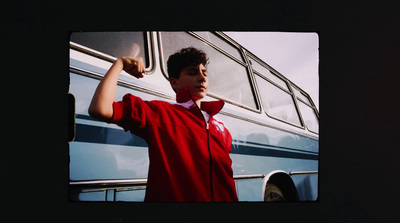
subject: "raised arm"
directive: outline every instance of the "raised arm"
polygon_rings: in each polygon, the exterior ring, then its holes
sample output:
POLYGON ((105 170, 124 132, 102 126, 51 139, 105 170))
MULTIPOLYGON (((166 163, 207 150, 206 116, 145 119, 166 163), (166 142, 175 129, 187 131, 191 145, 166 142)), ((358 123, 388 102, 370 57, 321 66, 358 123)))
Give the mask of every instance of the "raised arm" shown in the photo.
POLYGON ((137 78, 142 78, 145 71, 145 67, 142 57, 136 57, 135 58, 129 57, 121 57, 116 60, 108 71, 104 77, 100 82, 94 94, 90 105, 88 111, 92 117, 101 121, 110 122, 112 119, 113 113, 113 109, 112 105, 115 100, 116 94, 116 88, 119 76, 122 70, 126 71, 128 73, 137 78))

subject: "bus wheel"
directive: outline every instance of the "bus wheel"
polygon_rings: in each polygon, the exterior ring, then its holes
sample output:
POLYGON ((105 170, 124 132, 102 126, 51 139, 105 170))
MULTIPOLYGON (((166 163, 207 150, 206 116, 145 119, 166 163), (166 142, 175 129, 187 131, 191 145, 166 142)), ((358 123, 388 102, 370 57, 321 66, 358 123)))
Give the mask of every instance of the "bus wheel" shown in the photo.
POLYGON ((286 201, 285 197, 283 194, 282 190, 277 186, 273 184, 269 183, 267 183, 265 190, 264 197, 264 201, 268 201, 266 202, 273 201, 286 201))

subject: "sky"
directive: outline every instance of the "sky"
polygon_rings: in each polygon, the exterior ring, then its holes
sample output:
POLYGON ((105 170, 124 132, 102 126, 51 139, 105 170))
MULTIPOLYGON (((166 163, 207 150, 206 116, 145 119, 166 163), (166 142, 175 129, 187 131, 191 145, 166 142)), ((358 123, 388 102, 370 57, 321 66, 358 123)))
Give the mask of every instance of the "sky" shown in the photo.
POLYGON ((318 35, 314 33, 277 32, 223 32, 239 43, 248 50, 268 64, 308 93, 319 110, 319 76, 318 72, 319 54, 319 44, 318 35))

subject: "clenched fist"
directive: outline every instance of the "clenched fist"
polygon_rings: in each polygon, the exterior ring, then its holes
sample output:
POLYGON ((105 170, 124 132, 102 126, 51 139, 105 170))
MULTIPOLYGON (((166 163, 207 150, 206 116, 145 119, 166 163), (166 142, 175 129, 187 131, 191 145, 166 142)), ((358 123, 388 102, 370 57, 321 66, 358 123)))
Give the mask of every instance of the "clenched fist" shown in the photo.
POLYGON ((120 59, 122 60, 123 64, 123 70, 133 76, 137 78, 143 78, 143 74, 145 71, 145 66, 143 60, 143 58, 139 57, 121 57, 120 59))

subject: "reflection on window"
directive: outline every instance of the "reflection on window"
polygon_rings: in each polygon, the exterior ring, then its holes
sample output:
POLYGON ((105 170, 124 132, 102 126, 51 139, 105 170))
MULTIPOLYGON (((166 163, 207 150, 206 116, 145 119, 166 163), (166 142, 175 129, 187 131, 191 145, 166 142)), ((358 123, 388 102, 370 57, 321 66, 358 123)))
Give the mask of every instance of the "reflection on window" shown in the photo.
POLYGON ((267 114, 275 118, 286 121, 295 125, 301 126, 301 124, 293 99, 291 95, 272 84, 268 81, 261 77, 256 74, 256 79, 259 90, 261 95, 261 99, 265 110, 267 114))
POLYGON ((95 50, 111 56, 116 58, 124 56, 137 57, 141 57, 145 59, 146 68, 149 64, 149 59, 147 53, 147 48, 145 44, 145 33, 141 32, 75 32, 71 34, 70 41, 78 44, 95 50))
POLYGON ((313 109, 302 102, 298 100, 298 104, 300 108, 300 112, 301 112, 303 119, 308 129, 313 132, 318 133, 319 129, 319 125, 317 117, 313 109))
POLYGON ((166 71, 168 57, 183 48, 190 47, 191 46, 204 51, 209 58, 208 72, 209 88, 209 93, 218 97, 235 102, 248 107, 256 109, 257 107, 248 75, 246 67, 203 42, 190 34, 182 32, 162 32, 161 35, 162 42, 164 70, 166 71))

